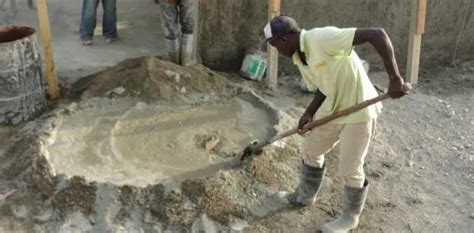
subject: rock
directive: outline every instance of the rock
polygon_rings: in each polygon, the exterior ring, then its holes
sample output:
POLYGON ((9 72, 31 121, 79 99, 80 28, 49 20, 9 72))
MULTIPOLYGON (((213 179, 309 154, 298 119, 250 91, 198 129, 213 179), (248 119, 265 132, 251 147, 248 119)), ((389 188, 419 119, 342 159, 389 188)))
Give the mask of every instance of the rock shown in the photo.
POLYGON ((220 138, 216 136, 212 136, 212 138, 207 142, 206 143, 205 147, 208 152, 212 151, 221 141, 221 139, 220 138))
POLYGON ((13 214, 16 218, 23 219, 27 218, 29 212, 30 212, 28 208, 26 206, 22 205, 20 206, 14 207, 13 212, 13 214))
POLYGON ((441 99, 438 99, 439 104, 440 103, 444 103, 445 102, 441 99))
POLYGON ((445 115, 449 118, 451 118, 455 116, 455 111, 453 110, 450 111, 445 113, 445 115))
POLYGON ((144 218, 144 222, 147 223, 153 223, 154 221, 153 217, 150 211, 147 211, 145 214, 144 218))
POLYGON ((48 211, 43 212, 42 214, 34 217, 33 218, 36 223, 45 223, 51 220, 53 216, 52 217, 52 212, 48 210, 48 211))
POLYGON ((408 167, 413 167, 414 166, 414 162, 412 161, 408 161, 407 164, 408 167))
POLYGON ((474 219, 474 213, 471 213, 470 216, 471 219, 474 219))
POLYGON ((70 115, 78 111, 79 108, 77 103, 73 102, 75 103, 72 103, 68 106, 65 108, 65 113, 69 115, 70 115))
POLYGON ((15 125, 19 124, 22 120, 21 116, 19 115, 17 116, 12 119, 11 118, 11 122, 14 126, 15 125))
POLYGON ((165 70, 165 73, 168 77, 173 78, 174 78, 176 82, 180 82, 181 76, 180 74, 171 70, 165 70))
POLYGON ((185 94, 186 94, 187 90, 186 92, 186 87, 183 86, 182 88, 181 86, 180 93, 185 94))
POLYGON ((122 95, 126 90, 126 89, 122 87, 117 87, 119 88, 115 88, 113 91, 114 94, 117 95, 122 95))

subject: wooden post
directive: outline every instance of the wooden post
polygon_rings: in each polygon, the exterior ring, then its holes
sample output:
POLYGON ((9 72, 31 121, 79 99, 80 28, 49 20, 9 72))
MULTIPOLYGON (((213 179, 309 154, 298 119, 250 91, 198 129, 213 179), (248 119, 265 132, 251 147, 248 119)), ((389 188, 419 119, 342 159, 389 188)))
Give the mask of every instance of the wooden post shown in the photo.
POLYGON ((425 27, 426 9, 426 0, 411 0, 412 2, 410 30, 408 50, 407 65, 407 73, 406 71, 407 80, 413 84, 417 84, 418 80, 419 67, 420 59, 421 43, 422 35, 424 32, 425 27))
MULTIPOLYGON (((275 90, 277 87, 278 65, 278 51, 274 47, 269 44, 267 46, 268 65, 266 74, 267 80, 267 85, 270 89, 275 90)), ((270 21, 273 17, 280 15, 281 4, 281 0, 269 0, 269 6, 268 17, 270 21)))
POLYGON ((51 32, 49 20, 46 0, 38 0, 37 4, 38 14, 39 20, 40 30, 44 52, 45 66, 48 86, 48 90, 50 98, 54 100, 59 98, 59 90, 57 80, 57 75, 54 64, 54 60, 52 44, 51 39, 51 32))

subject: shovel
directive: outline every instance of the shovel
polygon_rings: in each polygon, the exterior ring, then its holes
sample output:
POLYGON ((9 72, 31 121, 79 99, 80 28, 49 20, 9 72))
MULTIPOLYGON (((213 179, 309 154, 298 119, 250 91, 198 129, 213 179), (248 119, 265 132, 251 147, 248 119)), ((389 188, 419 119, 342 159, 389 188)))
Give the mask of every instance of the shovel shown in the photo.
MULTIPOLYGON (((372 99, 367 100, 354 106, 347 108, 312 122, 304 128, 309 130, 325 124, 333 120, 350 114, 360 110, 371 105, 387 99, 391 98, 386 92, 372 99)), ((266 140, 261 142, 255 141, 245 148, 242 153, 240 157, 240 164, 246 159, 254 155, 260 155, 263 151, 263 147, 264 147, 274 142, 282 139, 297 133, 299 128, 295 128, 274 136, 266 140)), ((412 89, 411 84, 409 83, 405 83, 404 88, 407 92, 412 89)))

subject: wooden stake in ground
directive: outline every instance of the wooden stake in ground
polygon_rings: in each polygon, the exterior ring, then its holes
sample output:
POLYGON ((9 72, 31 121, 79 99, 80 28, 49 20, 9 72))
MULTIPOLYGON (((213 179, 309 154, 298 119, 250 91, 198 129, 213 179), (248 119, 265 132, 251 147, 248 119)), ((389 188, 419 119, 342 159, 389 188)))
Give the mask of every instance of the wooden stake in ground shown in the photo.
POLYGON ((48 90, 50 98, 54 100, 59 98, 59 90, 57 80, 57 75, 54 64, 54 60, 52 44, 51 39, 51 33, 46 0, 38 0, 37 5, 39 21, 40 26, 40 30, 44 52, 45 66, 48 85, 48 90))
POLYGON ((407 70, 406 74, 407 76, 407 80, 413 84, 417 84, 418 80, 419 67, 421 46, 421 39, 424 32, 425 25, 426 11, 426 0, 411 0, 412 2, 411 16, 410 29, 409 41, 407 63, 407 70))
MULTIPOLYGON (((267 86, 271 89, 273 90, 277 88, 278 62, 278 51, 273 47, 269 44, 267 45, 268 65, 266 74, 267 80, 267 86)), ((274 17, 279 15, 280 13, 281 4, 281 0, 269 0, 269 11, 268 15, 270 20, 274 17)))

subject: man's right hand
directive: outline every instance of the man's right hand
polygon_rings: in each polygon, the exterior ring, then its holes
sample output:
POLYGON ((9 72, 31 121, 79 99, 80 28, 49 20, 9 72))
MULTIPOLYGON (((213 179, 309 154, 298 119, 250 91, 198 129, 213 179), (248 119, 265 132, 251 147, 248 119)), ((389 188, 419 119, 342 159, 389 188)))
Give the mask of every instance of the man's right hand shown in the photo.
POLYGON ((309 131, 309 129, 304 128, 313 121, 313 116, 312 114, 304 113, 301 117, 298 124, 298 134, 302 135, 309 131))

